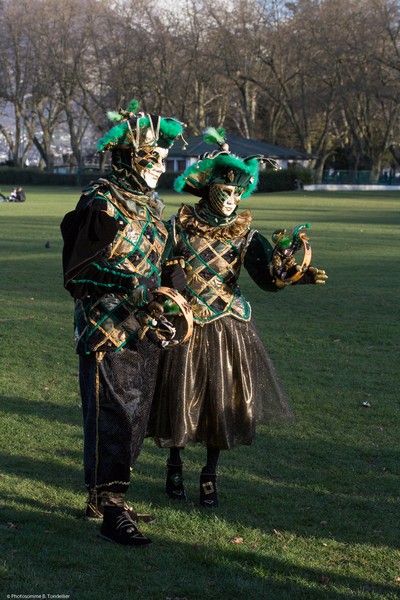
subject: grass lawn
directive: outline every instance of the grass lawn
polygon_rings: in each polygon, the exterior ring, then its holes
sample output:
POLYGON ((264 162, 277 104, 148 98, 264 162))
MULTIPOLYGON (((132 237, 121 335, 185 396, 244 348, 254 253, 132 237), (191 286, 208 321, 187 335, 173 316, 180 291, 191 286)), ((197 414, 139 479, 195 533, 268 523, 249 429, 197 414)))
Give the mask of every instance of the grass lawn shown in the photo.
MULTIPOLYGON (((147 440, 133 475, 129 499, 138 510, 154 512, 158 521, 141 527, 155 542, 148 548, 132 549, 110 545, 98 538, 98 525, 82 521, 86 493, 83 486, 81 413, 73 339, 72 300, 62 287, 60 220, 75 205, 80 191, 56 188, 28 188, 26 204, 0 203, 0 362, 1 366, 0 439, 0 598, 55 597, 76 600, 216 600, 245 599, 291 600, 394 599, 400 597, 399 512, 399 394, 397 389, 399 313, 399 249, 400 199, 397 193, 299 193, 257 195, 242 204, 253 210, 255 227, 269 237, 275 228, 309 222, 314 264, 328 271, 329 281, 325 287, 299 286, 272 295, 261 292, 244 272, 241 285, 252 304, 255 318, 294 405, 297 418, 293 424, 272 427, 260 426, 254 445, 222 453, 219 482, 220 508, 212 513, 198 507, 198 477, 205 453, 202 447, 189 447, 184 454, 189 502, 182 505, 170 502, 163 491, 166 453, 147 440)), ((166 217, 174 213, 184 197, 165 193, 166 217)))

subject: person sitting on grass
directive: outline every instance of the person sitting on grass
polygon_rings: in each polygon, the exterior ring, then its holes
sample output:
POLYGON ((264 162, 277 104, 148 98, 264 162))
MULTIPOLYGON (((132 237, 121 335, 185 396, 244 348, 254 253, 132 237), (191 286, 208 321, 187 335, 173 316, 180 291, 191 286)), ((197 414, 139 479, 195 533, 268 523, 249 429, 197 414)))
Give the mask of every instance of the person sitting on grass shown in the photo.
POLYGON ((15 202, 25 202, 26 200, 26 196, 24 191, 22 187, 19 187, 16 191, 16 197, 15 202))

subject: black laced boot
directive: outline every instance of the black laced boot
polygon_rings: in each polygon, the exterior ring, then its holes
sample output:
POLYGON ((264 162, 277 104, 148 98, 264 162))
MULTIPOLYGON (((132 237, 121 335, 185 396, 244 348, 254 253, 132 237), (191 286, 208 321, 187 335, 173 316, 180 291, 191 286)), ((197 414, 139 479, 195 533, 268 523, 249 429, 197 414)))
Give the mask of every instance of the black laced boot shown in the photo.
POLYGON ((166 491, 167 495, 172 499, 181 500, 187 500, 182 471, 182 463, 178 464, 172 464, 167 461, 166 491))
POLYGON ((216 473, 207 473, 207 467, 204 467, 201 473, 200 478, 200 505, 206 507, 210 508, 214 508, 218 507, 218 498, 216 481, 217 477, 216 473))
POLYGON ((123 506, 107 505, 104 507, 103 520, 99 536, 103 539, 117 544, 133 546, 141 546, 150 544, 152 541, 139 531, 127 510, 123 506))

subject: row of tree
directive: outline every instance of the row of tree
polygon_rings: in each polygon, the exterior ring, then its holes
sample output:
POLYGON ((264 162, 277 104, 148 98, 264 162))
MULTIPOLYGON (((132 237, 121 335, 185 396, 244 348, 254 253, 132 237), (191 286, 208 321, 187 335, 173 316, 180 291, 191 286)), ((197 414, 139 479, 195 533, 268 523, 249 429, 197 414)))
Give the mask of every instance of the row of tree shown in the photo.
POLYGON ((188 124, 188 134, 198 134, 208 125, 223 127, 229 132, 294 148, 315 155, 314 165, 318 178, 327 164, 371 170, 377 178, 389 153, 394 161, 398 158, 400 95, 400 8, 398 0, 299 0, 291 2, 276 0, 177 0, 173 2, 137 0, 0 0, 0 130, 15 165, 21 165, 31 144, 37 149, 43 166, 50 170, 54 167, 53 145, 55 136, 60 130, 68 132, 70 151, 78 165, 82 165, 83 140, 94 142, 107 129, 106 112, 128 104, 131 98, 140 98, 142 110, 174 116, 188 124), (11 128, 5 119, 11 110, 13 116, 11 128))

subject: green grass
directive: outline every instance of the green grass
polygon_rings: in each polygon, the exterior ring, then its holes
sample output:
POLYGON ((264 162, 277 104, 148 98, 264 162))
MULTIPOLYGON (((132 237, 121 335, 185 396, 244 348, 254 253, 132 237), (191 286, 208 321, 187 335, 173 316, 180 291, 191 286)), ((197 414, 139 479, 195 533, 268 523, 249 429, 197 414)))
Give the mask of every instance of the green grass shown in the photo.
MULTIPOLYGON (((257 323, 293 402, 297 417, 295 424, 268 428, 260 425, 254 445, 222 453, 219 482, 220 508, 211 514, 197 508, 198 476, 205 455, 201 446, 185 450, 186 479, 190 500, 182 506, 168 502, 163 491, 166 455, 147 440, 134 473, 129 498, 139 510, 153 511, 158 521, 141 528, 155 541, 151 547, 137 550, 113 546, 98 539, 98 526, 81 520, 85 499, 82 472, 82 433, 76 357, 73 344, 72 300, 62 288, 60 219, 77 203, 77 190, 31 188, 25 204, 0 203, 0 256, 1 272, 0 317, 1 400, 0 477, 0 599, 19 594, 67 595, 73 600, 160 600, 173 599, 206 600, 257 598, 292 600, 393 599, 399 597, 399 488, 398 297, 400 200, 396 193, 303 193, 257 195, 242 204, 253 210, 255 227, 269 236, 275 228, 310 221, 314 263, 330 274, 326 287, 302 286, 267 295, 255 287, 244 273, 241 286, 252 303, 257 323)), ((166 193, 166 217, 175 212, 183 198, 166 193)))

